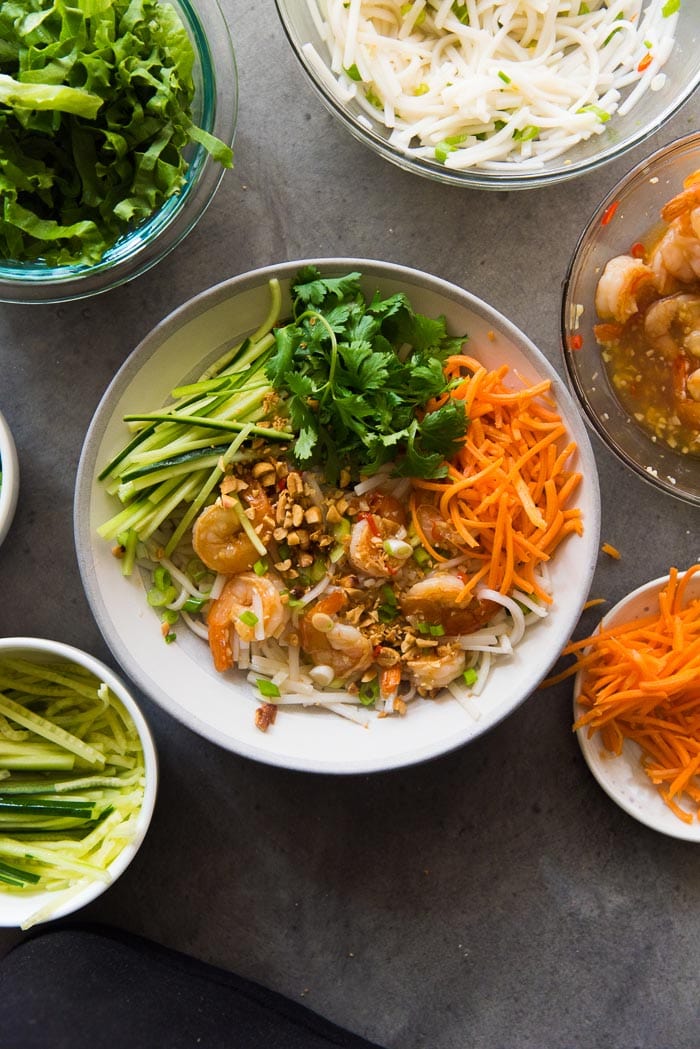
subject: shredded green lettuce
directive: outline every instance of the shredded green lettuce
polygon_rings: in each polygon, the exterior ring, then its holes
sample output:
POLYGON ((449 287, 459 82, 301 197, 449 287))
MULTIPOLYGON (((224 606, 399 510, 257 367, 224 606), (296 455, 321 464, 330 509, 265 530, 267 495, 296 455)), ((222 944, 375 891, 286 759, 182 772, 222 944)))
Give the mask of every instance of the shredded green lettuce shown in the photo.
POLYGON ((186 183, 188 145, 199 144, 222 166, 232 167, 232 149, 192 121, 194 49, 179 15, 169 3, 149 0, 0 0, 0 255, 7 260, 23 261, 42 260, 53 266, 94 264, 127 230, 147 219, 186 183))

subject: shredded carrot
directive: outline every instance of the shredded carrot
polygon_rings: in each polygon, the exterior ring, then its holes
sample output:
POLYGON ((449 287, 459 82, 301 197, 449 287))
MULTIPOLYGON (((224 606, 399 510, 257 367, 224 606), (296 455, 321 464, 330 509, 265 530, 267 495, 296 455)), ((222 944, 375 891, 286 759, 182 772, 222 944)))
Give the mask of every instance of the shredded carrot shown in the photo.
POLYGON ((621 554, 619 550, 614 546, 610 543, 604 542, 601 547, 601 550, 612 558, 617 560, 621 559, 621 554))
MULTIPOLYGON (((506 365, 490 371, 474 359, 462 353, 446 360, 445 373, 454 384, 450 396, 463 402, 469 425, 463 444, 449 464, 448 476, 439 480, 414 479, 410 502, 413 527, 424 546, 435 559, 443 562, 455 555, 441 553, 439 539, 421 524, 420 511, 428 504, 450 528, 452 544, 468 557, 470 570, 465 573, 465 594, 471 593, 478 581, 505 594, 516 588, 551 604, 551 597, 537 580, 537 566, 549 560, 557 547, 569 533, 583 533, 582 511, 568 504, 582 477, 568 465, 576 451, 550 393, 551 381, 545 380, 532 385, 505 385, 509 369, 506 365)), ((427 410, 435 410, 440 402, 430 402, 427 410)))
POLYGON ((601 604, 605 603, 606 599, 604 598, 592 598, 585 602, 583 607, 584 611, 601 604))
POLYGON ((594 733, 599 730, 605 748, 619 755, 627 738, 641 748, 641 765, 667 805, 685 823, 700 818, 700 596, 686 601, 688 581, 700 570, 698 562, 681 575, 675 567, 670 570, 668 582, 659 595, 659 610, 625 623, 615 625, 566 646, 562 654, 575 656, 575 663, 545 683, 550 685, 582 670, 579 702, 582 712, 572 727, 594 733))

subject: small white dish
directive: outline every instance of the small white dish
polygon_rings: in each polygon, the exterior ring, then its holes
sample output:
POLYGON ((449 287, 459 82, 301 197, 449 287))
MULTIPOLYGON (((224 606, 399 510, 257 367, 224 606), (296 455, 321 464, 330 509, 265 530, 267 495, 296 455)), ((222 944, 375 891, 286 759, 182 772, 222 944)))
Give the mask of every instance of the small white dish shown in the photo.
POLYGON ((420 271, 385 262, 343 258, 286 262, 232 278, 196 296, 159 324, 126 360, 101 400, 85 440, 78 471, 74 508, 75 541, 83 586, 102 635, 124 670, 153 699, 192 730, 227 749, 265 763, 306 771, 340 774, 366 773, 405 766, 444 754, 480 736, 515 710, 537 688, 573 631, 587 597, 599 550, 600 507, 597 469, 585 425, 564 383, 540 351, 504 316, 463 289, 420 271), (252 716, 260 698, 242 671, 216 672, 206 641, 181 629, 176 644, 164 646, 159 621, 147 604, 143 582, 136 574, 126 580, 108 542, 98 537, 97 527, 114 514, 114 505, 97 476, 125 440, 124 413, 150 409, 161 399, 164 404, 172 388, 203 370, 225 347, 256 328, 269 311, 269 278, 279 278, 284 311, 290 312, 290 283, 299 270, 312 263, 326 273, 362 272, 367 294, 406 292, 415 310, 430 316, 444 315, 451 332, 468 332, 471 348, 489 369, 505 364, 525 381, 551 380, 552 392, 578 450, 574 467, 584 476, 575 498, 585 521, 583 537, 572 537, 557 550, 549 571, 555 599, 554 611, 529 631, 510 660, 495 668, 484 690, 474 701, 474 717, 453 699, 416 703, 404 718, 373 719, 367 729, 318 709, 282 711, 271 731, 259 732, 252 716))
POLYGON ((126 844, 107 869, 109 881, 94 880, 78 890, 3 892, 0 887, 0 927, 25 927, 62 918, 88 905, 112 885, 126 869, 142 844, 151 821, 156 799, 158 776, 157 752, 149 727, 136 701, 119 677, 107 666, 88 653, 64 643, 40 638, 16 637, 0 639, 0 658, 14 656, 39 664, 49 662, 64 661, 82 666, 105 683, 126 709, 137 729, 143 750, 145 773, 144 793, 134 835, 126 844), (48 906, 52 907, 49 916, 35 922, 33 916, 48 906))
MULTIPOLYGON (((643 770, 640 760, 641 750, 635 742, 625 740, 621 755, 616 756, 605 749, 598 733, 589 736, 587 728, 577 730, 578 740, 584 757, 594 777, 605 792, 629 815, 648 827, 666 835, 687 841, 700 842, 700 819, 687 824, 674 814, 662 799, 657 789, 643 770)), ((663 576, 640 586, 617 603, 601 621, 599 629, 608 628, 616 624, 654 613, 658 610, 658 595, 668 582, 668 576, 663 576)), ((576 675, 574 686, 574 719, 578 718, 583 711, 578 701, 583 671, 576 675)), ((687 596, 692 599, 700 596, 700 577, 696 575, 688 581, 687 596)))
POLYGON ((2 474, 0 488, 0 545, 4 541, 14 516, 19 492, 19 467, 15 444, 7 422, 0 411, 0 470, 2 474))

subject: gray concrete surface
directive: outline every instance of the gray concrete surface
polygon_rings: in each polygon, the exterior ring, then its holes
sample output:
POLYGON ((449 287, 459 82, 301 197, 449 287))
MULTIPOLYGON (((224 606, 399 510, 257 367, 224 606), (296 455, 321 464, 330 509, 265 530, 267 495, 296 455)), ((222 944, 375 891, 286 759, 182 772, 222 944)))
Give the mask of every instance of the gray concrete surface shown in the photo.
MULTIPOLYGON (((698 979, 700 956, 700 870, 697 846, 659 836, 622 813, 592 780, 571 731, 571 692, 569 683, 533 695, 512 717, 474 744, 428 764, 383 775, 343 778, 317 777, 264 767, 218 749, 189 731, 142 697, 160 752, 162 782, 151 833, 126 875, 81 916, 132 930, 259 981, 392 1049, 698 1049, 698 979)), ((0 634, 50 636, 85 648, 112 664, 83 594, 74 553, 71 515, 75 471, 84 434, 103 390, 126 356, 151 327, 189 296, 231 275, 287 258, 342 255, 376 257, 419 267, 461 284, 503 311, 560 367, 558 341, 559 285, 579 231, 598 201, 626 168, 654 147, 698 126, 698 100, 627 158, 574 182, 521 194, 467 192, 416 179, 375 157, 330 120, 298 68, 269 2, 225 0, 241 73, 235 171, 227 175, 214 203, 185 243, 147 275, 118 290, 73 304, 32 307, 0 305, 0 405, 16 436, 23 480, 17 517, 0 555, 0 634)), ((697 511, 657 493, 628 472, 595 440, 603 498, 602 536, 622 551, 619 562, 601 554, 592 592, 614 602, 632 587, 699 556, 697 511)), ((22 935, 0 929, 0 955, 22 935)), ((592 628, 596 613, 588 612, 579 630, 592 628)))

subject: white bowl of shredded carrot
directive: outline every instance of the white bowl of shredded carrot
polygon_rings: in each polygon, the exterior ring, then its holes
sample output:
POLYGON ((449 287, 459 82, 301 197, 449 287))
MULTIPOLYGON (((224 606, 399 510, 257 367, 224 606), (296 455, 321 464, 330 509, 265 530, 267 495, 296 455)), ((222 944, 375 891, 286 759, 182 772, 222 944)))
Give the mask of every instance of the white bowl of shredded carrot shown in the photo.
POLYGON ((336 773, 370 772, 419 762, 466 744, 501 721, 536 689, 570 637, 587 597, 598 553, 600 508, 596 467, 585 426, 563 382, 541 352, 503 316, 465 290, 428 274, 386 262, 342 258, 281 263, 223 282, 189 301, 158 325, 134 351, 105 392, 83 446, 75 497, 75 539, 83 584, 98 625, 119 663, 155 701, 192 729, 227 749, 264 762, 301 770, 336 773), (230 517, 231 535, 218 534, 230 517))
POLYGON ((585 759, 599 784, 622 809, 645 825, 668 835, 691 841, 700 841, 700 578, 700 563, 682 572, 673 567, 668 575, 644 584, 624 598, 604 617, 594 635, 568 645, 565 652, 575 656, 575 727, 585 759))
POLYGON ((147 833, 155 804, 158 776, 156 748, 141 710, 121 679, 107 666, 88 653, 61 642, 39 638, 0 638, 0 713, 3 728, 0 747, 0 926, 26 928, 67 916, 91 903, 121 876, 135 856, 147 833))

